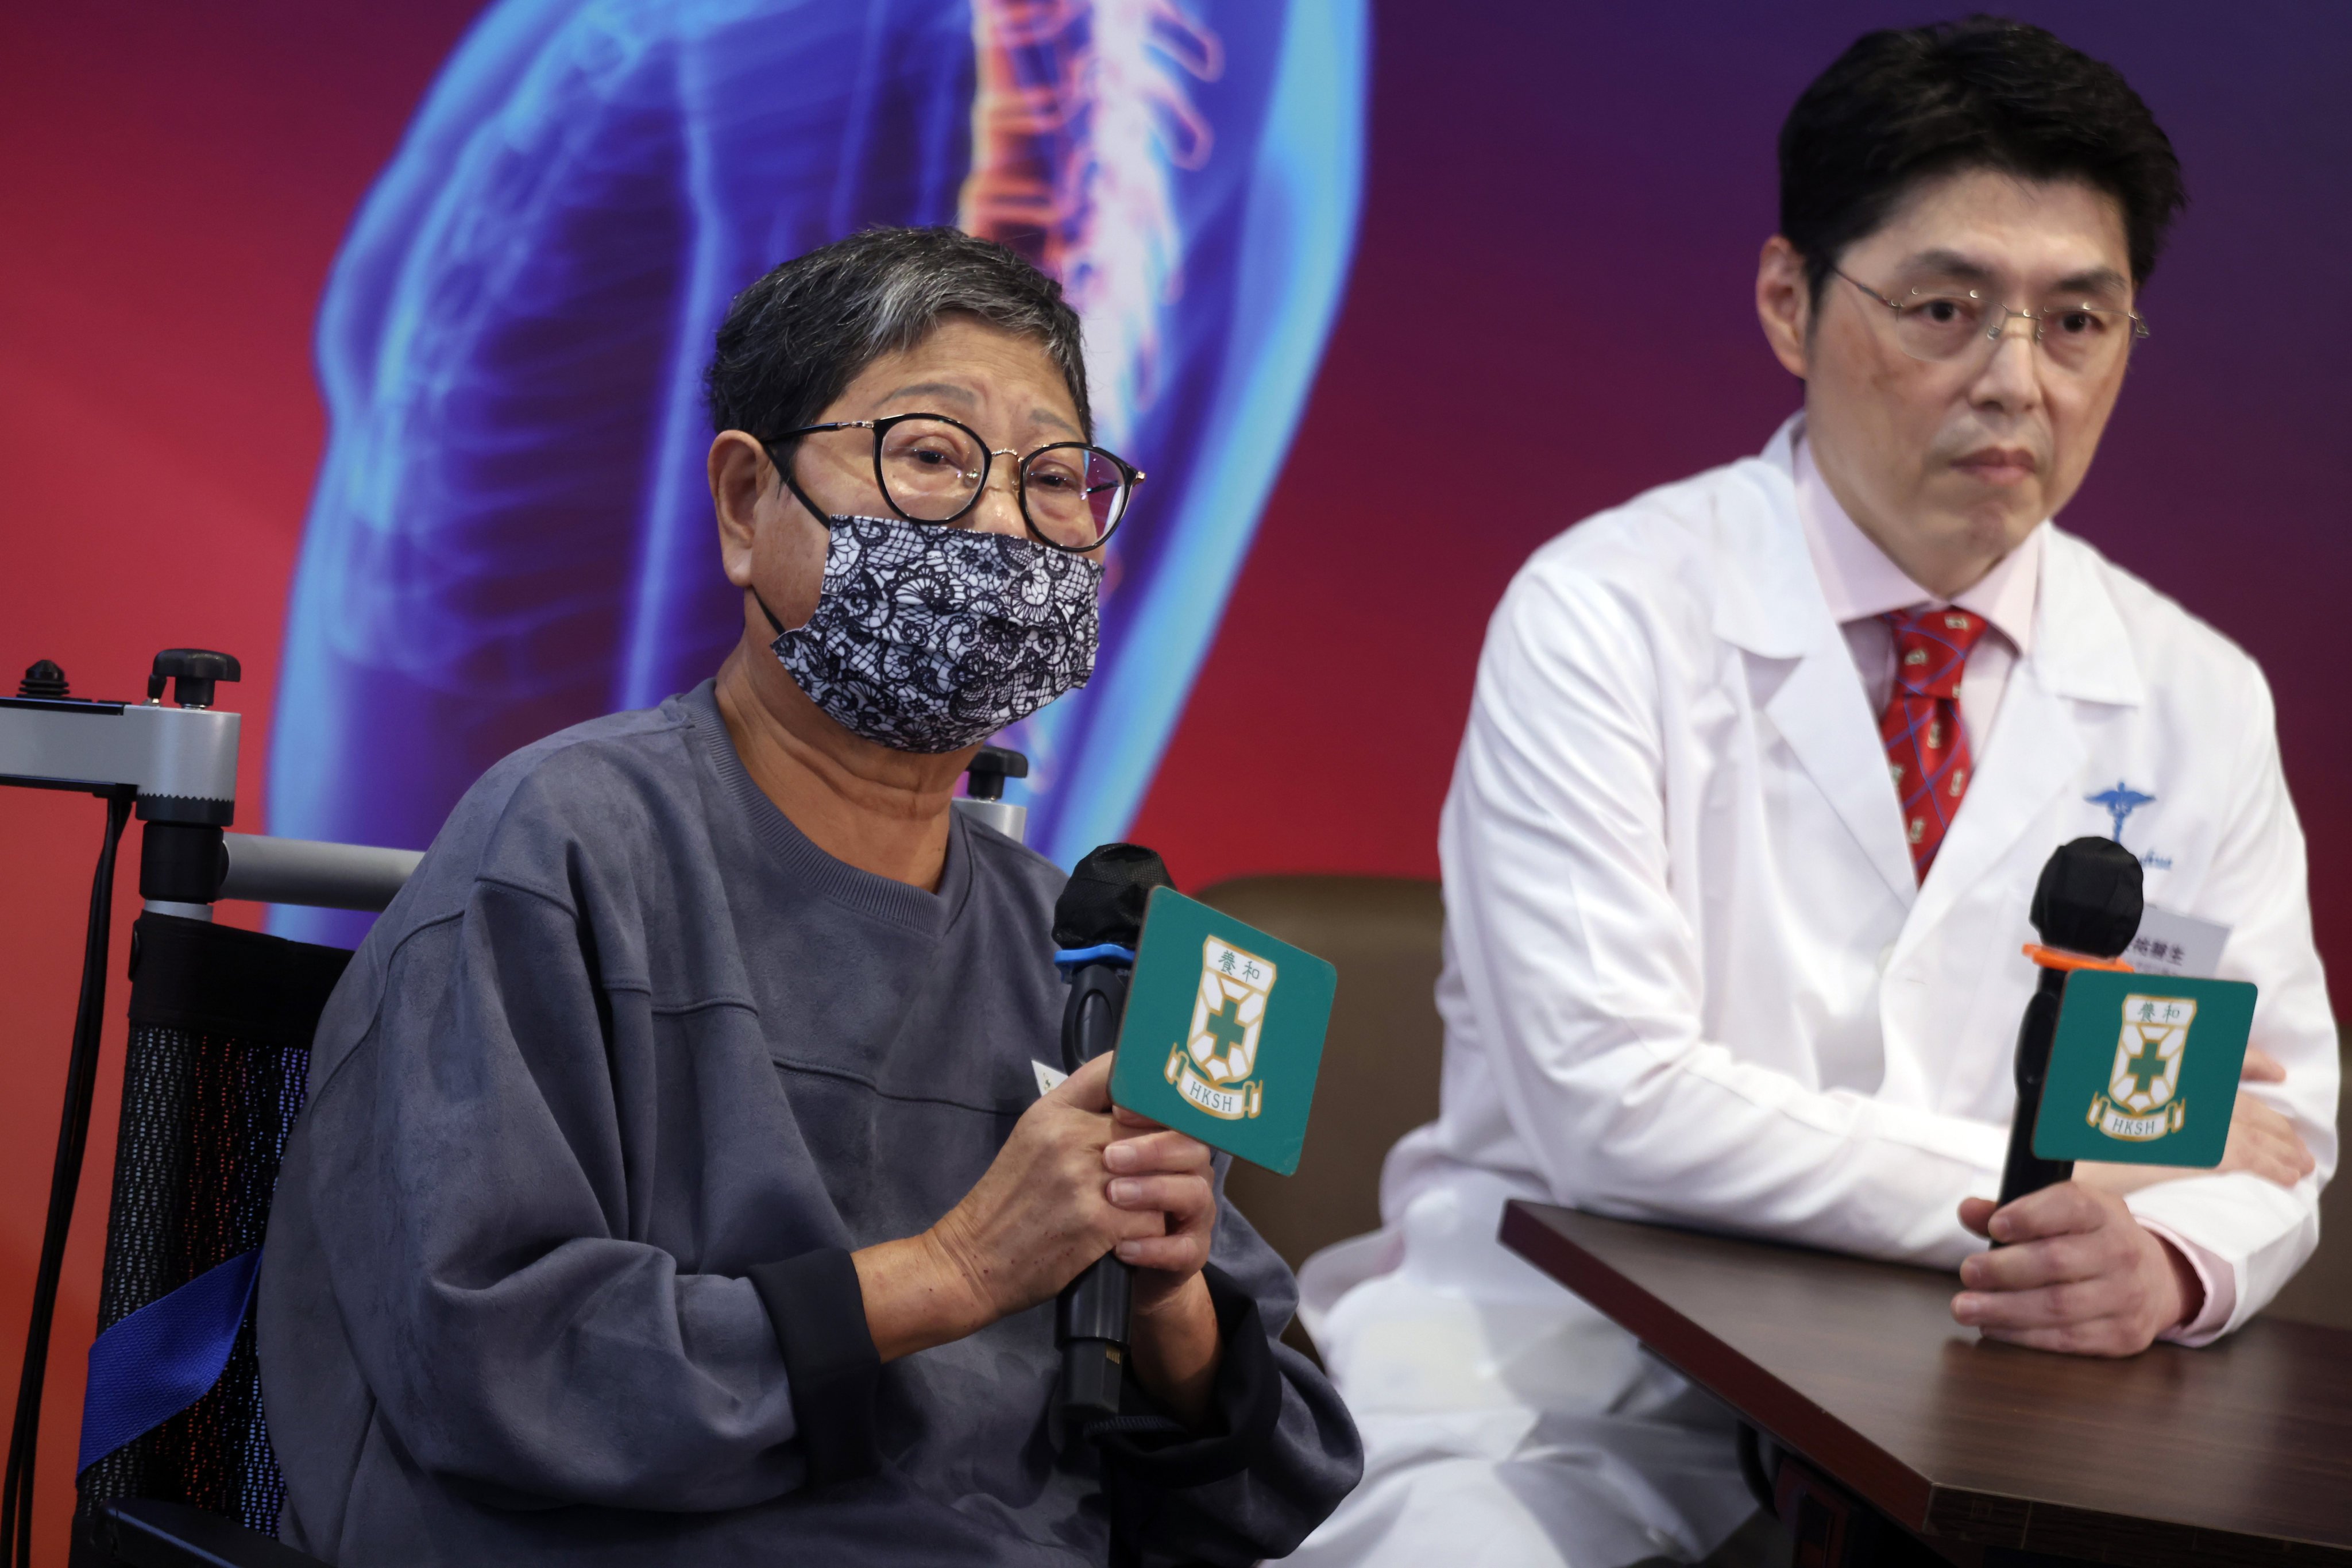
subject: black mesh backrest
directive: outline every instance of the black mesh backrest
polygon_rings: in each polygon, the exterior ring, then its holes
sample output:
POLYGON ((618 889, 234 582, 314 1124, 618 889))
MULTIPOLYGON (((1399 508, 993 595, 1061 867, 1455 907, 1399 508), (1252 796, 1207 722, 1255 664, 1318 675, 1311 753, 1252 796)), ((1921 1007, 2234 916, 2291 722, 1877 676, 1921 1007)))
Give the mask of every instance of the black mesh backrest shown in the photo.
MULTIPOLYGON (((305 1099, 310 1044, 322 1008, 351 955, 346 950, 306 944, 199 921, 142 913, 132 935, 131 1030, 100 1307, 100 1331, 232 1257, 261 1244, 286 1139, 305 1099)), ((274 1536, 285 1489, 264 1429, 252 1318, 248 1315, 220 1382, 193 1406, 92 1466, 80 1479, 79 1526, 100 1503, 134 1496, 184 1503, 274 1536)))

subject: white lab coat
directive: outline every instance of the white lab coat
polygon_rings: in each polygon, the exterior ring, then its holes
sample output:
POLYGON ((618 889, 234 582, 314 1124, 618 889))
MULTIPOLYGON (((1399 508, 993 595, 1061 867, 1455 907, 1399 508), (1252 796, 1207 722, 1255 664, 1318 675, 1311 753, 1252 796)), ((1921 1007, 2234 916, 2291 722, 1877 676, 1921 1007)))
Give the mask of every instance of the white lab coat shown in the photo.
POLYGON ((1319 1254, 1303 1273, 1308 1322, 1369 1439, 1366 1484, 1297 1559, 1304 1563, 1548 1563, 1608 1568, 1651 1554, 1703 1555, 1753 1507, 1736 1478, 1726 1418, 1601 1318, 1492 1240, 1508 1195, 1948 1268, 1981 1245, 1955 1218, 1960 1198, 1995 1193, 2012 1104, 2012 1042, 2036 971, 2021 952, 2034 879, 2057 844, 2116 826, 2095 795, 2121 783, 2153 798, 2122 825, 2153 904, 2233 927, 2219 973, 2260 985, 2253 1041, 2286 1065, 2286 1082, 2255 1091, 2292 1117, 2319 1167, 2291 1192, 2248 1174, 2204 1175, 2140 1190, 2134 1212, 2209 1251, 2235 1275, 2231 1329, 2267 1302, 2316 1245, 2316 1196, 2336 1163, 2336 1037, 2307 915, 2305 845, 2281 773, 2270 694, 2254 663, 2213 630, 2069 534, 2048 532, 2032 649, 2014 667, 1962 807, 1923 886, 1914 877, 1875 719, 1808 557, 1790 479, 1791 420, 1763 455, 1650 492, 1549 542, 1517 576, 1492 621, 1440 835, 1448 923, 1438 1002, 1446 1030, 1441 1117, 1399 1143, 1383 1173, 1383 1231, 1319 1254))

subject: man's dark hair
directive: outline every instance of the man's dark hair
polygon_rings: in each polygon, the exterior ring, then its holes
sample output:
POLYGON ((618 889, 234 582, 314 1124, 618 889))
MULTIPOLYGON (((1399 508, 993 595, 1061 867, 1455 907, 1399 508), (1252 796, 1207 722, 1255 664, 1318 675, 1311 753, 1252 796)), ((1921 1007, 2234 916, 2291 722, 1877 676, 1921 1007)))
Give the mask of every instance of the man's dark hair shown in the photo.
POLYGON ((1093 435, 1078 316, 1064 300, 1060 285, 1006 247, 944 227, 873 227, 804 254, 771 270, 735 297, 717 335, 715 352, 705 375, 706 402, 715 430, 740 429, 764 440, 813 423, 872 362, 920 342, 950 315, 961 314, 1037 342, 1062 372, 1088 438, 1093 435))
POLYGON ((1883 226, 1904 195, 1920 180, 1965 169, 1988 168, 2035 180, 2078 179, 2117 198, 2123 210, 2134 281, 2142 283, 2152 272, 2170 222, 2186 200, 2178 155, 2146 105, 2115 68, 2070 47, 2042 27, 1979 15, 1961 22, 1871 32, 1859 38, 1801 94, 1780 132, 1780 233, 1805 257, 1811 294, 1817 303, 1831 268, 1848 247, 1883 226))

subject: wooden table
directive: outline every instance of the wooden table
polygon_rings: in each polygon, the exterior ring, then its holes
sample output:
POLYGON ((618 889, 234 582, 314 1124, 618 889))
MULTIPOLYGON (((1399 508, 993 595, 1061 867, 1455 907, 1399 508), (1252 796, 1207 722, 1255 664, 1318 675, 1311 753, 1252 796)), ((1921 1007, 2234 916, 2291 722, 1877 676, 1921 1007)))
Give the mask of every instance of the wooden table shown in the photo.
POLYGON ((1949 1319, 1952 1275, 1598 1217, 1567 1209, 1512 1202, 1500 1229, 1503 1242, 1572 1289, 1766 1433, 1952 1563, 1983 1562, 1988 1547, 2124 1565, 2352 1563, 2352 1331, 2259 1319, 2225 1342, 2194 1352, 2161 1344, 2127 1362, 2075 1358, 1987 1342, 1949 1319))

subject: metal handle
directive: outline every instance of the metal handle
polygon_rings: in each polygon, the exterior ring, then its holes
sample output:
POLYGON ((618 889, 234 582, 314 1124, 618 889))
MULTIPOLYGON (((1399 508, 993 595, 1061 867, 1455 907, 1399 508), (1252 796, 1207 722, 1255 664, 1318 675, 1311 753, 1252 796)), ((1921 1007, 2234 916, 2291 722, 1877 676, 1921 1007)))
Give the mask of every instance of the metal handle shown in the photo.
POLYGON ((225 836, 228 864, 218 896, 250 900, 377 912, 388 906, 424 857, 419 851, 229 833, 225 836))

